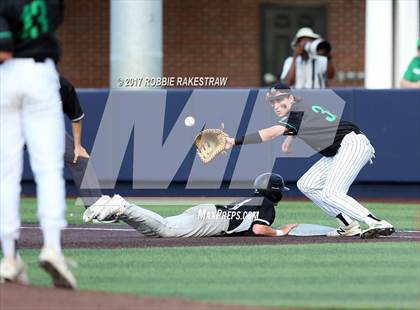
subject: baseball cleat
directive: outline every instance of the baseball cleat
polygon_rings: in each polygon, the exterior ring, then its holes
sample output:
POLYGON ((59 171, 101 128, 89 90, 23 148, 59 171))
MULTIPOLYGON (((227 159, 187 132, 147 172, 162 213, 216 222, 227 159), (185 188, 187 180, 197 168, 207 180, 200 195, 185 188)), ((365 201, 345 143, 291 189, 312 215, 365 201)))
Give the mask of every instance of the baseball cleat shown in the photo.
POLYGON ((114 195, 112 199, 107 202, 106 206, 104 206, 96 217, 97 220, 102 221, 111 218, 117 219, 124 211, 125 207, 127 203, 125 199, 119 195, 117 194, 115 195, 114 195))
POLYGON ((331 237, 340 237, 345 236, 343 237, 359 236, 361 233, 361 229, 359 224, 357 221, 353 221, 352 223, 347 226, 341 227, 341 226, 337 229, 326 233, 326 236, 331 237))
POLYGON ((88 208, 87 208, 83 214, 83 221, 85 222, 89 222, 93 220, 99 213, 103 206, 104 206, 108 203, 107 202, 111 200, 111 197, 107 195, 104 195, 100 198, 93 204, 88 208))
POLYGON ((21 259, 18 255, 17 259, 9 258, 3 258, 0 264, 0 283, 8 283, 25 284, 29 284, 28 276, 27 276, 25 264, 24 264, 21 259))
POLYGON ((395 231, 395 228, 388 222, 384 220, 381 220, 368 228, 361 233, 361 238, 365 239, 376 238, 380 236, 388 236, 392 235, 395 231))
POLYGON ((76 280, 71 272, 69 268, 70 266, 75 267, 76 263, 65 258, 63 254, 54 250, 50 248, 44 247, 41 252, 39 259, 39 263, 40 267, 44 269, 51 277, 53 281, 54 286, 58 288, 72 289, 76 289, 76 280))

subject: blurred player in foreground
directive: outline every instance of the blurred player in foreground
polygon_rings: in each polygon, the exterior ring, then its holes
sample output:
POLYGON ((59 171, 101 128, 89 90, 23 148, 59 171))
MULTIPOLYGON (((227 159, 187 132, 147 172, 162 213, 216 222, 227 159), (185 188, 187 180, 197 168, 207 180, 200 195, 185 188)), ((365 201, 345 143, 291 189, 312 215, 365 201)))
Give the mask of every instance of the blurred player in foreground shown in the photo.
POLYGON ((227 235, 269 236, 273 237, 287 235, 297 224, 288 224, 276 229, 270 227, 275 219, 275 207, 282 198, 282 191, 287 190, 282 177, 278 174, 266 173, 257 177, 254 183, 255 196, 242 199, 229 205, 201 204, 188 209, 179 215, 164 218, 158 214, 130 203, 117 194, 112 198, 104 196, 84 212, 83 218, 86 223, 94 219, 101 220, 114 217, 123 221, 144 235, 151 237, 199 237, 227 235))
POLYGON ((328 236, 355 236, 359 235, 363 238, 373 238, 383 235, 387 236, 392 234, 395 230, 391 224, 384 220, 380 220, 358 202, 347 194, 349 188, 365 164, 374 158, 374 149, 367 138, 360 130, 357 125, 347 121, 341 120, 325 108, 305 102, 294 97, 289 87, 283 84, 279 84, 267 93, 267 100, 272 106, 275 113, 279 118, 278 124, 255 132, 238 139, 227 137, 225 149, 229 149, 236 145, 264 143, 282 135, 287 136, 282 146, 283 152, 289 152, 293 138, 297 136, 319 153, 324 156, 317 162, 298 180, 297 185, 300 191, 304 194, 330 216, 335 217, 339 225, 338 229, 328 234, 328 236), (353 219, 366 223, 370 227, 362 232, 358 222, 353 219))
POLYGON ((16 244, 19 237, 20 220, 19 211, 20 182, 23 168, 23 145, 27 144, 31 165, 37 185, 38 215, 44 239, 44 245, 39 257, 39 265, 50 274, 56 287, 69 288, 76 288, 76 281, 69 269, 68 262, 61 251, 61 229, 66 226, 65 216, 65 187, 62 175, 64 148, 64 123, 59 94, 59 80, 55 65, 59 58, 59 46, 53 34, 63 20, 63 2, 58 0, 45 1, 41 0, 1 0, 0 5, 0 73, 1 90, 0 107, 0 237, 4 257, 0 265, 0 282, 11 282, 28 283, 24 265, 17 251, 16 244))

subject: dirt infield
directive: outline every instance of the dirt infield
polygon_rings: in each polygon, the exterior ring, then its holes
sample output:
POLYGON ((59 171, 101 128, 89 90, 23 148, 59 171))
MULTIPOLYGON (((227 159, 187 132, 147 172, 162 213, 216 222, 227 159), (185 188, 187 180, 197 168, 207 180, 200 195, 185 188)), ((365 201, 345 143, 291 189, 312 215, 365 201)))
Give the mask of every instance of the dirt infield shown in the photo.
POLYGON ((102 310, 114 309, 124 310, 133 309, 137 310, 142 309, 154 310, 169 309, 200 310, 247 310, 270 309, 268 308, 239 306, 234 305, 212 304, 207 303, 177 299, 150 297, 139 297, 127 294, 115 294, 102 292, 86 291, 71 291, 32 286, 27 286, 7 284, 2 284, 0 287, 0 309, 5 310, 25 309, 36 310, 77 309, 102 310))
MULTIPOLYGON (((389 237, 383 237, 375 239, 361 239, 358 237, 334 238, 321 236, 311 237, 296 237, 292 236, 278 237, 216 237, 194 238, 147 238, 125 225, 72 225, 63 231, 63 247, 68 248, 130 248, 163 247, 198 246, 216 246, 239 245, 270 245, 293 244, 322 243, 336 243, 355 242, 359 243, 374 242, 395 242, 420 241, 420 231, 398 232, 389 237)), ((39 248, 42 244, 42 236, 38 226, 32 225, 23 225, 21 232, 21 237, 19 243, 19 248, 39 248)))

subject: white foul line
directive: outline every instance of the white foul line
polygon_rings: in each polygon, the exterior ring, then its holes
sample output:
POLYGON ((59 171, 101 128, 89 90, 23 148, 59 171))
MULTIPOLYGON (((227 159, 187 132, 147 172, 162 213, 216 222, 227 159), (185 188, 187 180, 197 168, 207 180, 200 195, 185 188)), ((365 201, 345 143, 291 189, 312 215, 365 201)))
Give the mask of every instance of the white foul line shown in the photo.
POLYGON ((396 238, 394 237, 399 238, 414 239, 420 239, 420 236, 386 236, 386 238, 391 238, 393 237, 396 238))
MULTIPOLYGON (((63 229, 64 230, 86 231, 111 231, 132 232, 136 232, 136 230, 134 229, 113 228, 103 228, 83 227, 68 227, 63 229)), ((388 236, 384 238, 397 238, 416 239, 420 239, 420 236, 388 236)), ((37 226, 21 226, 21 229, 35 229, 39 230, 40 228, 37 226)), ((397 231, 397 233, 420 233, 420 231, 397 231)))
MULTIPOLYGON (((95 228, 85 227, 87 228, 79 227, 70 227, 62 229, 65 230, 72 230, 91 231, 117 231, 132 232, 136 232, 136 230, 132 229, 126 229, 108 228, 95 228)), ((32 226, 28 227, 22 226, 21 229, 35 229, 39 230, 41 228, 39 227, 32 226)))

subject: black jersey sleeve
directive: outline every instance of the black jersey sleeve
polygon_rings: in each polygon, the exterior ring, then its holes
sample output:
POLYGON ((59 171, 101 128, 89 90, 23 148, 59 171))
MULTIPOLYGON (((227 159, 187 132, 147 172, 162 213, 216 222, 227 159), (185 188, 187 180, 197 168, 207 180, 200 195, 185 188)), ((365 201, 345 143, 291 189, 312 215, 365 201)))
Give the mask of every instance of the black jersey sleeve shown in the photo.
POLYGON ((74 87, 68 80, 61 76, 60 77, 60 94, 62 102, 64 112, 72 122, 77 122, 84 118, 84 114, 74 87))
POLYGON ((275 219, 275 212, 274 203, 268 200, 269 199, 264 199, 262 205, 258 211, 258 216, 254 220, 251 226, 251 231, 253 225, 256 224, 268 226, 272 225, 275 219))
POLYGON ((5 16, 1 14, 3 13, 0 11, 0 51, 7 52, 12 52, 13 50, 13 35, 10 28, 8 21, 5 16))
POLYGON ((284 133, 284 135, 297 135, 299 131, 302 121, 304 113, 303 111, 291 111, 288 116, 286 116, 279 120, 278 124, 283 126, 287 129, 284 133))

